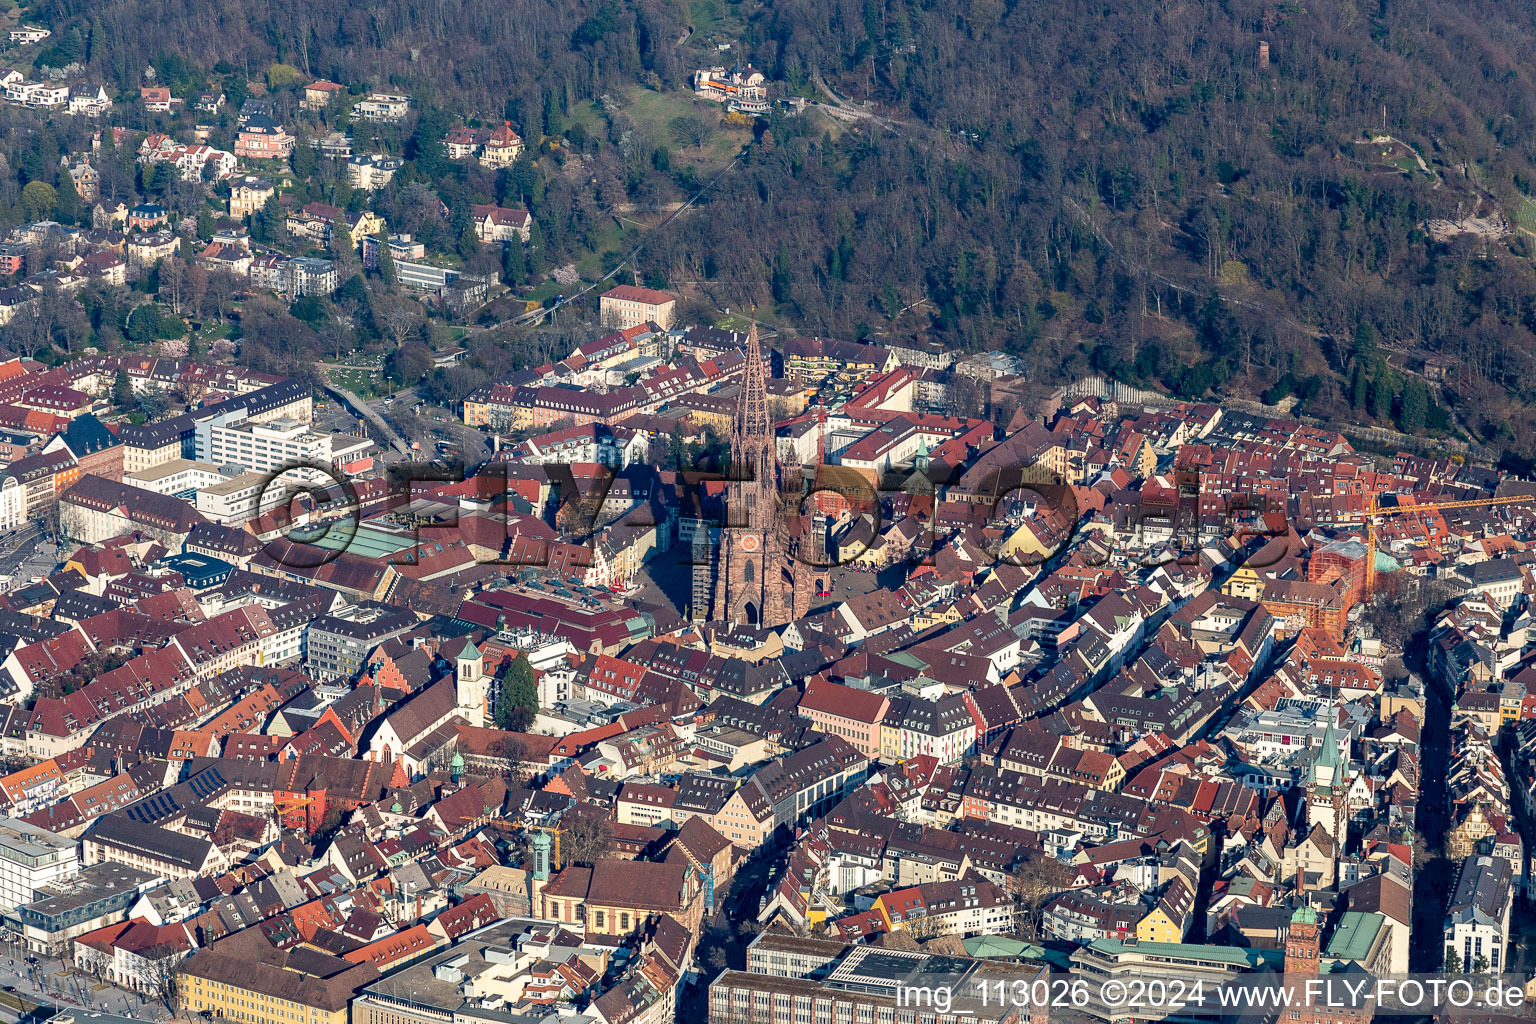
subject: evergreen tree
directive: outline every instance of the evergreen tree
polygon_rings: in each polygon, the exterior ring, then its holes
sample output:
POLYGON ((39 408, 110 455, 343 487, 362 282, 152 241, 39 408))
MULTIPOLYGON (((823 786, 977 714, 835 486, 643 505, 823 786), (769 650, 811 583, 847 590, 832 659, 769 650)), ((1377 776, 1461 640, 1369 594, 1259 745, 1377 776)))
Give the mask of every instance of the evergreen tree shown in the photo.
POLYGON ((1361 362, 1356 361, 1351 372, 1351 381, 1350 404, 1352 409, 1361 409, 1367 404, 1369 379, 1361 362))
POLYGON ((83 206, 70 174, 66 171, 59 175, 59 184, 56 190, 55 215, 60 222, 67 224, 79 224, 83 215, 83 206))
POLYGON ((454 240, 455 250, 462 259, 469 259, 480 247, 479 237, 468 214, 461 210, 454 214, 450 226, 454 240))
POLYGON ((377 236, 378 253, 377 260, 377 267, 381 278, 389 289, 393 289, 397 282, 394 260, 389 245, 387 232, 381 230, 377 236))
POLYGON ((543 232, 539 223, 535 220, 530 227, 530 234, 526 254, 529 273, 542 273, 546 265, 546 248, 543 232))
POLYGON ((160 194, 164 193, 174 186, 177 179, 177 173, 173 166, 168 163, 163 162, 152 165, 143 176, 144 191, 160 194))
POLYGON ((684 468, 684 463, 687 448, 680 423, 675 425, 668 439, 669 445, 669 457, 673 470, 681 472, 684 468))
POLYGON ((443 140, 449 128, 446 114, 434 105, 423 108, 418 118, 416 126, 407 144, 406 151, 407 158, 413 160, 422 177, 428 180, 440 179, 446 172, 449 165, 443 140))
MULTIPOLYGON (((1349 355, 1353 368, 1366 378, 1379 375, 1383 370, 1377 351, 1374 328, 1370 323, 1363 321, 1357 324, 1351 344, 1349 355)), ((1352 387, 1352 394, 1359 391, 1359 387, 1352 387)), ((1365 405, 1363 399, 1357 407, 1365 405)))
POLYGON ((84 56, 85 48, 84 38, 78 25, 71 27, 60 39, 58 45, 59 52, 63 57, 67 58, 66 63, 73 63, 79 61, 84 56))
POLYGON ((339 260, 347 260, 355 253, 355 247, 351 235, 344 218, 339 218, 332 228, 330 246, 331 255, 339 260))
POLYGON ((119 369, 115 378, 112 393, 113 404, 120 409, 126 409, 132 406, 134 397, 131 382, 126 370, 119 369))
POLYGON ((1377 421, 1386 422, 1390 417, 1395 388, 1392 372, 1383 365, 1378 368, 1371 382, 1370 393, 1370 412, 1377 421))
POLYGON ((495 707, 495 720, 497 728, 505 730, 519 730, 525 728, 539 708, 537 686, 532 668, 525 656, 518 654, 500 675, 500 685, 495 707))
POLYGON ((564 129, 562 116, 558 97, 553 89, 545 91, 543 115, 543 135, 558 138, 563 134, 564 129))
POLYGON ((788 302, 791 294, 792 274, 789 254, 786 246, 781 246, 775 262, 771 280, 771 289, 773 297, 776 302, 788 302))
POLYGON ((526 149, 506 171, 503 190, 500 200, 503 205, 511 205, 521 207, 530 207, 536 205, 539 199, 539 185, 538 176, 529 153, 526 149))
POLYGON ((1399 426, 1404 433, 1415 434, 1424 428, 1427 418, 1429 402, 1427 388, 1421 379, 1415 376, 1408 379, 1404 387, 1401 402, 1399 426))
MULTIPOLYGON (((137 344, 142 345, 156 340, 160 327, 160 317, 153 305, 146 303, 135 308, 128 318, 125 332, 130 340, 137 344)), ((146 281, 155 275, 143 275, 139 281, 146 281)))
POLYGON ((527 274, 527 256, 522 242, 514 240, 504 246, 502 265, 504 282, 510 287, 518 287, 525 281, 527 274))
POLYGON ((318 156, 308 132, 299 131, 296 136, 292 157, 292 164, 296 175, 307 180, 314 176, 318 167, 318 156))
POLYGON ((267 200, 262 210, 253 217, 252 234, 258 242, 273 243, 279 240, 282 232, 283 212, 274 189, 274 194, 267 200))

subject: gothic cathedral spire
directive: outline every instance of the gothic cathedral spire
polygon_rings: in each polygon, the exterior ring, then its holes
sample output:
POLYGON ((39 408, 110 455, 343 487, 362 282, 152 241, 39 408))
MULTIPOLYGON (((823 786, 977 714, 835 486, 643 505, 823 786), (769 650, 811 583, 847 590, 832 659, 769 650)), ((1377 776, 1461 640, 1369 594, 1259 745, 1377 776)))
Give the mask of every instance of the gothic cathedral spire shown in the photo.
POLYGON ((764 362, 756 325, 752 324, 748 335, 741 394, 733 423, 730 441, 731 451, 731 480, 753 483, 753 491, 772 492, 776 487, 776 467, 774 429, 768 408, 764 362))
POLYGON ((715 576, 714 598, 710 619, 761 628, 783 625, 791 619, 791 570, 778 529, 778 471, 773 423, 768 410, 765 364, 755 323, 749 331, 739 400, 731 430, 728 481, 726 489, 724 527, 721 534, 715 576))

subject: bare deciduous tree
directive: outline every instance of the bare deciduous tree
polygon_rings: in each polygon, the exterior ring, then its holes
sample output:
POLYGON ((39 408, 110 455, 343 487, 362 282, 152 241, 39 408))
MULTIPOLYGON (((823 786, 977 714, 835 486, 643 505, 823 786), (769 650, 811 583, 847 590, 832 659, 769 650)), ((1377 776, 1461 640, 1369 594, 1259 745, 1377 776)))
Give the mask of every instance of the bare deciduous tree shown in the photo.
POLYGON ((160 291, 162 298, 167 298, 174 314, 180 316, 182 312, 182 305, 186 282, 186 265, 179 259, 173 256, 160 261, 159 268, 160 291))
POLYGON ((424 313, 418 302, 402 298, 391 301, 377 301, 376 315, 380 324, 397 347, 403 343, 425 319, 424 313))

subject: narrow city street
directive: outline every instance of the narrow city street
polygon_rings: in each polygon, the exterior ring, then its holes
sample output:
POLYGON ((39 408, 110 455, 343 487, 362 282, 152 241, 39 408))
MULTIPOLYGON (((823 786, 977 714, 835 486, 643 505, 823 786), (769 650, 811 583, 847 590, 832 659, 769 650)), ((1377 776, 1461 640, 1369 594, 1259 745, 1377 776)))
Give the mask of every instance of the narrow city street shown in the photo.
POLYGON ((1450 700, 1444 684, 1430 676, 1426 662, 1427 633, 1421 631, 1411 638, 1403 656, 1406 667, 1425 681, 1426 711, 1420 746, 1421 797, 1416 816, 1415 875, 1410 972, 1431 972, 1440 970, 1442 957, 1442 933, 1445 905, 1456 867, 1443 853, 1443 842, 1448 823, 1448 797, 1445 784, 1449 753, 1450 700))
MULTIPOLYGON (((1515 900, 1510 920, 1509 943, 1506 953, 1507 970, 1529 976, 1536 976, 1536 913, 1532 912, 1532 893, 1521 884, 1515 900)), ((1509 802, 1523 838, 1535 835, 1533 819, 1527 814, 1524 802, 1517 797, 1509 802)), ((1512 738, 1506 732, 1500 753, 1507 779, 1516 778, 1511 762, 1512 738)), ((1517 874, 1517 881, 1526 881, 1517 874)))

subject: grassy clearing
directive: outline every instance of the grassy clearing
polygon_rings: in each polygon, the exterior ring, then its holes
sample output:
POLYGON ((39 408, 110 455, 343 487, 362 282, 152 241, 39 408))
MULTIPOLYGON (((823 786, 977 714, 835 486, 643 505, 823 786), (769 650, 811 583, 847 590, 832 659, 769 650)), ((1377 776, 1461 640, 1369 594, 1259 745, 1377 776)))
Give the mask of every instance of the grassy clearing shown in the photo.
POLYGON ((577 270, 586 280, 594 280, 606 272, 638 243, 641 232, 634 224, 621 222, 609 217, 597 239, 595 250, 577 261, 577 270))
POLYGON ((1528 232, 1536 234, 1536 199, 1522 195, 1513 212, 1516 225, 1528 232))
POLYGON ((729 127, 722 122, 723 106, 707 101, 696 100, 691 91, 679 90, 663 93, 637 88, 630 91, 624 109, 642 131, 656 143, 668 147, 674 166, 719 167, 728 162, 751 137, 750 129, 729 127), (698 116, 714 128, 714 133, 702 148, 679 144, 672 138, 670 126, 674 118, 698 116))
POLYGON ((668 126, 674 118, 695 113, 702 114, 707 112, 704 108, 717 106, 706 102, 696 101, 691 92, 678 90, 661 93, 637 87, 628 92, 623 109, 639 126, 659 139, 666 139, 668 126))
MULTIPOLYGON (((549 278, 520 297, 521 299, 536 301, 541 303, 546 300, 568 291, 567 287, 556 282, 553 278, 549 278)), ((574 291, 575 286, 568 290, 574 291)))
POLYGON ((702 40, 708 40, 719 31, 722 20, 722 6, 719 0, 692 0, 688 5, 690 22, 694 28, 697 36, 702 40))
POLYGON ((367 395, 376 388, 379 376, 377 372, 372 372, 360 369, 350 368, 348 369, 335 369, 328 371, 329 380, 333 386, 348 390, 360 395, 367 395))
POLYGON ((745 20, 742 16, 740 0, 688 0, 689 20, 695 31, 688 45, 708 57, 709 63, 732 64, 743 55, 736 49, 720 51, 715 44, 726 43, 738 44, 745 30, 745 20))
POLYGON ((606 118, 593 101, 584 101, 571 107, 566 115, 567 124, 579 123, 586 129, 589 134, 603 135, 606 131, 606 118))

